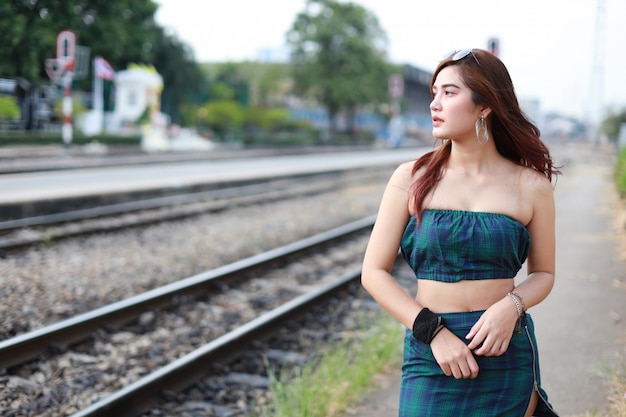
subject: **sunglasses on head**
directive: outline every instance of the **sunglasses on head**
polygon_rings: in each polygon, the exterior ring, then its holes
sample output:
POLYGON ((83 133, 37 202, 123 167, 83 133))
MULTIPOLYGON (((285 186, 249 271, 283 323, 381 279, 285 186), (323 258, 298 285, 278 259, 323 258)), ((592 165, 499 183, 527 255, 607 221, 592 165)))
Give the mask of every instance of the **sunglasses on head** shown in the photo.
POLYGON ((441 61, 442 61, 449 58, 454 61, 457 61, 462 59, 471 54, 475 61, 480 65, 479 61, 478 60, 473 52, 473 49, 469 48, 470 49, 456 50, 451 51, 443 56, 440 60, 441 61))

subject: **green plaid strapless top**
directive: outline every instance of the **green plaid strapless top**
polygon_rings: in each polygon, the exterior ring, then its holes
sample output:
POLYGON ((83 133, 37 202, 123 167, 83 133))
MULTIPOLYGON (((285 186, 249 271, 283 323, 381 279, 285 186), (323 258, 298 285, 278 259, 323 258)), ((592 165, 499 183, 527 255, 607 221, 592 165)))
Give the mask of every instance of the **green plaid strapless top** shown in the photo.
POLYGON ((416 216, 412 216, 404 232, 401 243, 401 251, 404 258, 413 270, 417 278, 447 282, 502 278, 513 278, 521 268, 528 255, 530 244, 530 236, 526 228, 516 220, 504 214, 455 210, 428 209, 423 212, 421 223, 418 227, 416 216))

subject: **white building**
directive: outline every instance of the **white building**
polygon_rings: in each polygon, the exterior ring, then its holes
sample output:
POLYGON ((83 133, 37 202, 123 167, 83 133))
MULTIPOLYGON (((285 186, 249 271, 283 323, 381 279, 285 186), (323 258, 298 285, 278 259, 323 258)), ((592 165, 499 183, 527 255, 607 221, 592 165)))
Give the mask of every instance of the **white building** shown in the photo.
POLYGON ((160 108, 160 97, 163 86, 163 78, 154 70, 146 67, 136 66, 123 71, 117 72, 114 79, 115 87, 115 104, 113 113, 110 122, 114 131, 126 125, 135 124, 147 110, 149 115, 152 118, 156 116, 160 108))
MULTIPOLYGON (((94 109, 82 116, 78 123, 83 133, 89 136, 101 134, 103 129, 110 133, 134 133, 138 127, 137 122, 146 111, 149 118, 145 123, 160 124, 165 125, 164 115, 160 114, 160 98, 163 87, 163 78, 151 67, 135 65, 126 70, 120 71, 115 74, 114 81, 115 100, 114 111, 103 115, 102 106, 94 106, 94 109)), ((102 88, 94 89, 94 101, 103 99, 96 96, 96 94, 102 94, 102 88)), ((94 83, 103 81, 97 78, 94 83)))

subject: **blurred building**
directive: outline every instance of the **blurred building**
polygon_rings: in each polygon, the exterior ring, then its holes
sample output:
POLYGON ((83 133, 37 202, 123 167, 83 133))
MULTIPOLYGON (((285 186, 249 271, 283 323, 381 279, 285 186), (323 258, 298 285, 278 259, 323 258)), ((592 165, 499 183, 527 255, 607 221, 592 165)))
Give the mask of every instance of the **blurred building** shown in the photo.
POLYGON ((4 123, 6 129, 18 129, 43 128, 54 120, 53 103, 58 96, 55 85, 35 86, 25 79, 20 77, 13 78, 0 78, 0 95, 4 95, 13 98, 20 111, 19 116, 14 120, 4 123))
POLYGON ((404 92, 402 102, 402 113, 405 120, 406 134, 410 136, 422 137, 430 137, 432 129, 432 122, 430 110, 430 103, 432 99, 430 88, 430 83, 433 73, 407 64, 403 66, 404 84, 404 92))
MULTIPOLYGON (((404 79, 403 90, 400 99, 400 115, 403 120, 405 134, 409 136, 429 136, 432 129, 432 124, 429 105, 431 101, 430 84, 432 73, 410 65, 403 65, 402 70, 402 75, 404 79)), ((296 97, 290 97, 287 103, 294 118, 310 122, 312 126, 324 130, 330 126, 330 121, 326 110, 320 105, 304 101, 296 97)), ((370 106, 366 106, 358 110, 355 116, 355 126, 361 130, 378 131, 387 128, 388 118, 392 117, 392 110, 390 104, 386 110, 374 109, 370 106)), ((336 123, 339 129, 346 127, 346 121, 344 117, 339 115, 336 123)))

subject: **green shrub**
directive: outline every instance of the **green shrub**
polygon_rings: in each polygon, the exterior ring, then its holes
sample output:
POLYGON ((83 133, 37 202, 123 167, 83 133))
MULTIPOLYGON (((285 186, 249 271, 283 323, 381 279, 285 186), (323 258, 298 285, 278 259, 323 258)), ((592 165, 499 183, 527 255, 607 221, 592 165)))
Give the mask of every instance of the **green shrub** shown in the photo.
POLYGON ((14 98, 7 96, 0 96, 0 121, 8 121, 13 120, 19 118, 20 114, 20 110, 14 98))
MULTIPOLYGON (((6 132, 0 132, 0 147, 7 146, 38 145, 36 146, 53 145, 63 145, 61 133, 50 133, 35 131, 8 131, 6 132)), ((141 141, 141 137, 136 135, 134 136, 100 135, 92 137, 87 137, 75 132, 72 139, 72 144, 77 145, 82 145, 97 141, 102 144, 113 145, 138 146, 141 141)))
POLYGON ((234 132, 239 129, 243 123, 245 118, 244 110, 240 104, 234 101, 226 100, 216 101, 207 103, 199 112, 198 118, 198 122, 208 125, 221 135, 234 132))
POLYGON ((621 149, 618 155, 616 170, 616 179, 617 187, 622 196, 626 196, 626 147, 621 149))
MULTIPOLYGON (((74 97, 72 100, 72 117, 77 118, 78 116, 87 112, 87 108, 83 105, 81 101, 74 97)), ((62 119, 64 115, 63 111, 63 107, 64 97, 55 101, 53 106, 54 112, 57 118, 62 119)))
POLYGON ((289 110, 285 108, 275 108, 251 107, 246 110, 245 123, 249 128, 272 132, 279 131, 288 127, 290 122, 290 117, 289 110))

